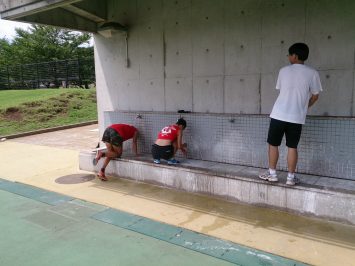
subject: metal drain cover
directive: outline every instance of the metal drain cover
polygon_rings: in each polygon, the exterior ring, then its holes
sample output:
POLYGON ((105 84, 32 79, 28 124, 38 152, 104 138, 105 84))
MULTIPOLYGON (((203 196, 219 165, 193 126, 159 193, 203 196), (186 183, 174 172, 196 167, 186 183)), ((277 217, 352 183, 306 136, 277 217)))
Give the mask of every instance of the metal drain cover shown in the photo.
POLYGON ((60 177, 55 180, 56 183, 61 184, 77 184, 87 182, 92 180, 95 179, 95 175, 91 174, 71 174, 73 175, 68 175, 60 177))

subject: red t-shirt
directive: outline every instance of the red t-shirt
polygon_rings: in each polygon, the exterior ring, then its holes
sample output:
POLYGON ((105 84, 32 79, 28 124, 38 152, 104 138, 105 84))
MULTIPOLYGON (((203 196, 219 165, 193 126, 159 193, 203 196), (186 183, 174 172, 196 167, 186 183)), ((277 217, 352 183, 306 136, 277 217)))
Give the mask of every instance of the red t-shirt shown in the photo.
POLYGON ((158 134, 158 139, 164 139, 171 140, 172 142, 176 140, 180 129, 178 125, 174 124, 175 125, 170 125, 163 128, 158 134))
POLYGON ((114 129, 122 138, 125 141, 129 139, 133 138, 134 134, 137 130, 134 126, 129 125, 125 124, 114 124, 110 126, 109 127, 114 129))

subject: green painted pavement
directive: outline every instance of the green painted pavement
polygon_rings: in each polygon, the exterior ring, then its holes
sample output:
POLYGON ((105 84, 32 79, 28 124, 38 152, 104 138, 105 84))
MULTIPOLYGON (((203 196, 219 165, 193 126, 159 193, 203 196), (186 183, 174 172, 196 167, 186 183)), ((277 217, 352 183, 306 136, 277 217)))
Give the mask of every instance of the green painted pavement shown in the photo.
POLYGON ((212 265, 269 265, 305 265, 300 263, 284 258, 187 230, 95 204, 75 199, 33 187, 0 179, 0 224, 1 228, 0 243, 0 265, 96 265, 100 264, 111 265, 212 265))
POLYGON ((71 216, 62 213, 69 213, 69 204, 58 212, 55 207, 14 194, 0 189, 0 226, 1 230, 0 237, 0 266, 39 266, 43 265, 60 266, 66 265, 77 266, 103 265, 107 266, 128 265, 145 265, 149 266, 166 265, 172 266, 185 265, 192 266, 201 265, 226 266, 231 264, 209 256, 170 244, 166 242, 95 220, 89 217, 97 210, 72 203, 71 216))
POLYGON ((158 222, 145 218, 110 208, 92 216, 95 219, 123 228, 165 241, 189 249, 227 261, 237 265, 268 266, 296 266, 307 265, 302 263, 268 253, 257 250, 202 234, 185 229, 158 222))
POLYGON ((73 199, 73 198, 67 196, 61 195, 57 193, 51 192, 41 189, 27 185, 15 182, 11 182, 3 179, 0 179, 0 189, 29 198, 45 203, 52 205, 57 205, 67 201, 73 199))

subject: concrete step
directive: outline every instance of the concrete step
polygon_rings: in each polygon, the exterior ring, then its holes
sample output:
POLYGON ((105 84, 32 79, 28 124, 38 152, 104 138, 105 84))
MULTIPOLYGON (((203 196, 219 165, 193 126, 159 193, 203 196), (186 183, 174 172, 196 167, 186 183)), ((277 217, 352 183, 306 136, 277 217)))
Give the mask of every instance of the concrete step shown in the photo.
MULTIPOLYGON (((274 208, 290 212, 294 212, 304 215, 309 215, 334 221, 339 221, 344 223, 355 224, 355 181, 308 175, 297 174, 302 183, 294 187, 285 185, 287 172, 278 172, 279 183, 272 183, 261 180, 257 176, 266 169, 197 160, 184 159, 178 166, 172 166, 163 161, 159 165, 152 163, 151 155, 142 155, 138 157, 127 157, 111 161, 106 170, 106 175, 124 178, 189 192, 194 193, 201 193, 223 198, 227 200, 274 208)), ((101 167, 102 161, 96 166, 91 163, 96 153, 82 151, 79 156, 79 165, 80 169, 97 173, 101 167)))

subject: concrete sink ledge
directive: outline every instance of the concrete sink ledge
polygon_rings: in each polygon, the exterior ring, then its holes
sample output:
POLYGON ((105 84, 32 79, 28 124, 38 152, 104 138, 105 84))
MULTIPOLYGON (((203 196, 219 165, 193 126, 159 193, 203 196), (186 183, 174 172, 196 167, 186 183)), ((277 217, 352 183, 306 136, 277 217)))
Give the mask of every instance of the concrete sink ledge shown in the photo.
MULTIPOLYGON (((189 192, 194 193, 201 193, 223 198, 227 200, 273 208, 305 215, 309 215, 355 225, 355 181, 344 180, 310 175, 299 175, 302 184, 292 187, 285 185, 287 172, 279 172, 279 183, 272 183, 261 180, 256 176, 266 169, 188 159, 182 160, 179 166, 167 165, 164 161, 159 165, 152 163, 151 155, 142 155, 138 157, 127 157, 111 161, 106 170, 106 175, 119 177, 189 192)), ((92 161, 96 153, 92 152, 82 151, 79 156, 79 169, 97 173, 102 163, 94 167, 92 161)))

